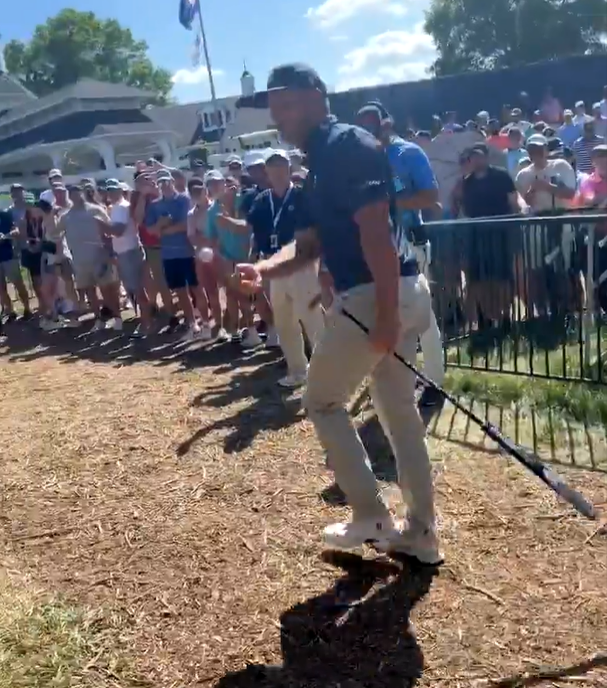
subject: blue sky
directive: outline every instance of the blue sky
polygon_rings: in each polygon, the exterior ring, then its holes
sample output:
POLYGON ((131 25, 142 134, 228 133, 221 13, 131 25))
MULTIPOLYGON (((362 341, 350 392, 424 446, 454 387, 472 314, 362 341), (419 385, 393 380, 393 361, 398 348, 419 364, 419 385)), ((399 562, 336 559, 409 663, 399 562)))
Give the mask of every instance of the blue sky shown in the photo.
MULTIPOLYGON (((201 0, 218 96, 226 96, 239 94, 239 80, 244 59, 256 78, 258 88, 262 88, 271 66, 290 61, 304 61, 314 66, 332 90, 341 90, 358 86, 424 78, 426 69, 435 56, 432 42, 422 30, 423 12, 430 0, 264 0, 260 3, 238 0, 227 2, 201 0)), ((27 4, 27 11, 4 13, 1 29, 1 41, 6 42, 14 38, 27 41, 36 25, 68 6, 81 10, 93 10, 98 16, 116 18, 121 24, 131 29, 136 38, 147 40, 152 61, 172 72, 174 81, 173 95, 181 102, 201 101, 210 98, 205 68, 193 69, 192 58, 195 34, 184 30, 178 22, 178 0, 73 0, 38 0, 27 4)))

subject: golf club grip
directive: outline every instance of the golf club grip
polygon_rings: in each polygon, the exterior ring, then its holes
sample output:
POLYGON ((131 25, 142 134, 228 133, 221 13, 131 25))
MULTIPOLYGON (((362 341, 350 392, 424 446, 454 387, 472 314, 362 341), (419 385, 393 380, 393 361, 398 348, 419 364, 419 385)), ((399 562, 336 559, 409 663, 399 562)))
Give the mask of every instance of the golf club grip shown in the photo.
MULTIPOLYGON (((595 508, 587 501, 583 495, 570 487, 553 471, 545 466, 537 457, 503 436, 502 432, 495 425, 483 420, 462 404, 454 397, 426 376, 397 352, 393 352, 394 357, 418 377, 424 383, 440 393, 443 397, 480 427, 486 435, 501 447, 507 453, 518 461, 541 480, 557 494, 574 507, 579 513, 592 520, 598 518, 595 508)), ((342 313, 364 332, 370 334, 369 328, 342 307, 342 313)))

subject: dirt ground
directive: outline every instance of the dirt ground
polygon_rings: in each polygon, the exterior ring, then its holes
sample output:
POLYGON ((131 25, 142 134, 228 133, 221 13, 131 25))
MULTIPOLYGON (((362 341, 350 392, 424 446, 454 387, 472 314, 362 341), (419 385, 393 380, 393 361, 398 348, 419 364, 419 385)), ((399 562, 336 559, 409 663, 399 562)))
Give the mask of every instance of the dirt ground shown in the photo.
MULTIPOLYGON (((312 427, 301 412, 299 396, 282 394, 274 384, 283 371, 276 355, 266 351, 244 357, 229 345, 207 349, 158 340, 151 351, 110 333, 74 339, 70 332, 36 336, 40 347, 25 332, 0 349, 0 397, 3 411, 0 426, 0 563, 15 595, 35 589, 37 599, 60 599, 93 615, 105 629, 107 644, 65 683, 24 682, 23 686, 150 686, 161 688, 264 686, 400 688, 413 685, 441 688, 480 686, 607 686, 606 659, 596 655, 607 651, 607 538, 553 497, 538 481, 504 458, 477 447, 431 438, 441 533, 447 563, 437 572, 402 563, 323 554, 319 535, 325 524, 348 515, 327 471, 312 427), (282 665, 265 671, 259 665, 282 665)), ((563 469, 568 480, 604 507, 607 503, 607 477, 599 472, 563 469)), ((393 478, 393 466, 369 414, 358 418, 382 478, 393 478)), ((0 677, 3 657, 0 627, 0 677)))

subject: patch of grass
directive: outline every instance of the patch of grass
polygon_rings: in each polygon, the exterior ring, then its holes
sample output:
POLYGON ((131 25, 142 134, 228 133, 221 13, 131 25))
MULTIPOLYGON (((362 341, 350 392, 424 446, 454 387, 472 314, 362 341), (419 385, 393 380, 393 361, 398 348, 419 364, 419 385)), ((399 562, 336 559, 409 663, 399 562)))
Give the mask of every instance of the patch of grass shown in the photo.
POLYGON ((88 610, 79 609, 56 598, 49 599, 33 592, 16 586, 7 577, 0 577, 0 688, 98 688, 117 685, 130 687, 148 685, 136 679, 118 645, 119 630, 110 626, 103 617, 88 610))
POLYGON ((549 409, 555 415, 589 425, 607 426, 607 388, 581 383, 556 381, 487 372, 469 371, 458 369, 449 369, 445 384, 446 388, 454 394, 473 398, 477 401, 500 407, 517 407, 523 409, 532 409, 540 415, 547 413, 549 409))

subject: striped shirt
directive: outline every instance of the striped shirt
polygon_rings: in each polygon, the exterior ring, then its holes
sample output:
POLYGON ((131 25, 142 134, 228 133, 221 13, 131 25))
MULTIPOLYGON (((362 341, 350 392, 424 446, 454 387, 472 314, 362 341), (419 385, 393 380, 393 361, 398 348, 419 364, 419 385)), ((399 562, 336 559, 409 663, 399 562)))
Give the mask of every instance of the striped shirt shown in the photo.
POLYGON ((604 138, 600 136, 595 135, 589 138, 582 137, 576 140, 572 147, 572 150, 575 156, 577 169, 582 172, 592 172, 593 168, 592 161, 592 152, 595 147, 605 142, 604 138))

